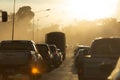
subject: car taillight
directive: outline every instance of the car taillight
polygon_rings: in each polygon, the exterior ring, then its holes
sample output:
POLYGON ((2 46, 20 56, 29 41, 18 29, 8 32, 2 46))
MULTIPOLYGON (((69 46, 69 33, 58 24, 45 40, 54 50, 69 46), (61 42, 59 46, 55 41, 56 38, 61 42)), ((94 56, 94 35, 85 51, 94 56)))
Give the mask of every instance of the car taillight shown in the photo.
POLYGON ((54 54, 57 55, 56 51, 54 54))
POLYGON ((83 74, 83 69, 79 69, 78 72, 79 74, 83 74))
POLYGON ((83 68, 79 68, 78 70, 78 74, 81 75, 84 73, 83 68))
POLYGON ((56 50, 54 54, 57 55, 58 52, 56 50))
POLYGON ((32 67, 32 74, 36 74, 40 73, 39 69, 36 67, 32 67))

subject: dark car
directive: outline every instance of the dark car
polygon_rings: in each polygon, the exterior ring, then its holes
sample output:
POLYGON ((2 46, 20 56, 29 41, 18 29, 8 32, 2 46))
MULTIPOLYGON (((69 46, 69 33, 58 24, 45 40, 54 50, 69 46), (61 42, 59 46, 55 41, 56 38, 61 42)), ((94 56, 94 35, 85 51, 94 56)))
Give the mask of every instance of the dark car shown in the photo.
POLYGON ((78 52, 79 54, 78 50, 79 52, 79 49, 89 49, 89 46, 81 45, 77 45, 75 49, 74 50, 74 57, 78 52))
POLYGON ((78 74, 79 80, 89 79, 96 80, 106 80, 107 78, 115 67, 116 64, 120 55, 120 38, 116 38, 113 37, 109 38, 98 38, 94 40, 93 41, 90 48, 89 54, 85 55, 80 57, 80 64, 81 64, 78 70, 78 74))
POLYGON ((52 57, 51 52, 50 54, 50 49, 48 45, 49 44, 38 44, 36 45, 39 52, 42 56, 46 66, 47 71, 51 70, 53 66, 52 57))
POLYGON ((60 63, 62 63, 64 59, 63 58, 63 54, 61 50, 59 49, 57 49, 58 54, 60 59, 60 63))
POLYGON ((2 80, 7 80, 11 79, 10 75, 11 76, 13 76, 12 78, 14 78, 14 76, 19 74, 22 76, 20 77, 26 76, 28 78, 35 80, 39 79, 41 75, 42 75, 44 70, 43 59, 42 57, 37 50, 35 42, 34 42, 30 40, 3 40, 2 42, 1 40, 0 47, 0 73, 2 76, 2 80), (34 79, 35 78, 37 79, 34 79))
POLYGON ((53 59, 52 60, 55 67, 58 67, 60 64, 60 55, 57 49, 56 45, 49 45, 51 54, 53 55, 53 59))
POLYGON ((89 54, 89 51, 90 47, 87 49, 79 49, 76 55, 75 54, 74 63, 77 69, 78 68, 80 68, 78 67, 82 64, 80 62, 81 56, 84 56, 89 54))

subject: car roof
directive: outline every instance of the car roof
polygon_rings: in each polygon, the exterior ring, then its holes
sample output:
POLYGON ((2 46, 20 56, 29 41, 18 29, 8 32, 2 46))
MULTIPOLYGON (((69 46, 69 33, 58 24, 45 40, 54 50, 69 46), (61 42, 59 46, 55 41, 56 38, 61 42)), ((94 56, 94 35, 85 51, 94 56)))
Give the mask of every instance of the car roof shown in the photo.
POLYGON ((0 42, 3 43, 24 43, 35 44, 35 42, 31 40, 4 40, 0 42))

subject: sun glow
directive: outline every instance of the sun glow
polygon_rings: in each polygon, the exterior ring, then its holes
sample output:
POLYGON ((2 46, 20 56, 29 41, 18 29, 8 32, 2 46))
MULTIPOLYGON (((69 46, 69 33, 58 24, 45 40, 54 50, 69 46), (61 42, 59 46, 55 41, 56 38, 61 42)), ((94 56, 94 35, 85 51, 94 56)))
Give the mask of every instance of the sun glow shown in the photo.
POLYGON ((63 5, 64 5, 63 8, 66 9, 67 12, 69 17, 79 19, 83 19, 92 20, 102 18, 108 17, 112 17, 115 16, 116 12, 117 2, 117 0, 66 0, 63 5))

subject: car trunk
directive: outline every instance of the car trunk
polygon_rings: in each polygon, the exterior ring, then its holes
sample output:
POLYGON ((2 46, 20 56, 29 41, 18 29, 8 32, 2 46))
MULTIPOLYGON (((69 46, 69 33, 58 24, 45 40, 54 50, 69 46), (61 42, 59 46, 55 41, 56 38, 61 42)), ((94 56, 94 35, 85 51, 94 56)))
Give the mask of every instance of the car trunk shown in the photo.
POLYGON ((30 68, 30 64, 31 60, 29 59, 31 59, 31 55, 30 51, 0 51, 0 73, 4 73, 2 72, 10 74, 9 73, 11 74, 18 73, 20 73, 29 72, 30 68))
POLYGON ((85 78, 86 75, 86 77, 90 77, 93 78, 91 77, 95 78, 93 77, 101 78, 107 78, 108 76, 114 68, 117 62, 118 58, 117 56, 105 56, 101 55, 103 56, 97 55, 95 55, 89 58, 88 57, 84 58, 84 66, 83 64, 84 68, 83 71, 85 72, 83 73, 85 78))
POLYGON ((0 51, 0 66, 11 66, 24 65, 28 64, 30 61, 31 55, 30 51, 0 51))

